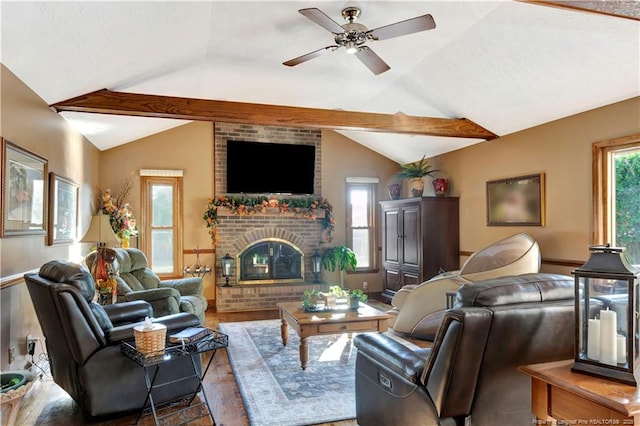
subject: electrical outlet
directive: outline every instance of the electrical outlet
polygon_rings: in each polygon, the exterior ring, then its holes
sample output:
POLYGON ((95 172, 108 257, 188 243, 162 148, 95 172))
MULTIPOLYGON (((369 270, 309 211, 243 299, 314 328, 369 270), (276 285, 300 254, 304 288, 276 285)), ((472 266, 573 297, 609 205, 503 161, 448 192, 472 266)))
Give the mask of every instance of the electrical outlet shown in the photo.
POLYGON ((36 344, 39 339, 36 337, 29 335, 26 338, 26 342, 27 354, 33 356, 35 352, 36 346, 36 344))
POLYGON ((368 289, 368 282, 366 281, 364 281, 362 285, 363 289, 366 290, 368 289))
POLYGON ((15 346, 10 346, 8 349, 8 355, 9 359, 8 360, 9 364, 13 363, 15 360, 15 346))

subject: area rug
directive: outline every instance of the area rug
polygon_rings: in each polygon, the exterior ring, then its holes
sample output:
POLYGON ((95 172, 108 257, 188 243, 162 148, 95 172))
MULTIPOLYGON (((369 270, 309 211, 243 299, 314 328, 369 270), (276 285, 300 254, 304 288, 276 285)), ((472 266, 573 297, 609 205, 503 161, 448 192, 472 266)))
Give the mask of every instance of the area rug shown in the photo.
POLYGON ((355 418, 355 363, 356 351, 345 335, 315 336, 309 339, 309 362, 306 370, 301 369, 299 355, 299 336, 289 327, 289 337, 287 345, 283 347, 279 320, 220 323, 218 328, 229 337, 228 356, 252 426, 286 426, 309 425, 355 418))

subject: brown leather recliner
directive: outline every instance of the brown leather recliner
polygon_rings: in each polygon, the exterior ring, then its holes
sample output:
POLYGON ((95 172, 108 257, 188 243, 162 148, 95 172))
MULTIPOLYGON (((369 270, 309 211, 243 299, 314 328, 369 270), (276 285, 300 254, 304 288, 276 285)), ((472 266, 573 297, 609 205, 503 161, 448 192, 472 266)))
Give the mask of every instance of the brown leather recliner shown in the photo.
MULTIPOLYGON (((150 303, 139 301, 114 304, 103 307, 92 301, 95 291, 94 281, 86 267, 65 261, 51 261, 42 266, 38 273, 29 273, 24 276, 45 340, 53 380, 68 393, 88 417, 98 417, 140 410, 145 402, 146 390, 143 368, 121 353, 120 346, 123 340, 134 338, 133 327, 142 323, 146 316, 152 317, 153 313, 150 303)), ((188 395, 197 389, 198 383, 197 378, 191 378, 153 391, 154 400, 158 405, 188 395)), ((170 361, 170 368, 161 368, 156 382, 161 383, 193 375, 195 367, 190 356, 170 361)), ((188 312, 153 319, 153 321, 166 325, 168 333, 201 324, 198 317, 188 312)), ((196 373, 201 374, 201 363, 199 357, 195 362, 196 373)))
POLYGON ((493 426, 497 425, 524 426, 533 424, 534 417, 531 413, 531 383, 529 377, 517 371, 518 366, 573 358, 574 343, 574 278, 563 275, 537 273, 505 277, 482 281, 460 288, 453 309, 447 311, 438 331, 432 349, 412 350, 384 334, 360 334, 353 339, 358 350, 356 364, 356 404, 357 418, 359 426, 380 425, 390 426, 469 425, 493 426))

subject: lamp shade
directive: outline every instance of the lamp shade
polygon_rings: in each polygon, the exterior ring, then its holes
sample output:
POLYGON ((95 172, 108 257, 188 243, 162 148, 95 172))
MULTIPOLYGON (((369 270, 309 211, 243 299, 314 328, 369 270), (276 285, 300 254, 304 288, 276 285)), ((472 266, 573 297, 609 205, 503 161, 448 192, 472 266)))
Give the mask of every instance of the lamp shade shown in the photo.
POLYGON ((119 241, 112 229, 110 223, 110 219, 108 215, 103 214, 93 215, 88 230, 80 242, 87 243, 93 242, 102 245, 118 245, 119 241))

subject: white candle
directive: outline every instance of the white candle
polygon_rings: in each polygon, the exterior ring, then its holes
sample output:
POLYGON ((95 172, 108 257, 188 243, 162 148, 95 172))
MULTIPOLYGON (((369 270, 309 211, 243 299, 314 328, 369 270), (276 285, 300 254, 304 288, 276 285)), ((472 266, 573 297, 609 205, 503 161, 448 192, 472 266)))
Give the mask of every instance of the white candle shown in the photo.
POLYGON ((594 360, 599 360, 600 333, 600 319, 588 319, 588 325, 587 358, 594 360))
POLYGON ((599 357, 599 362, 604 364, 616 366, 617 364, 616 319, 617 315, 614 311, 608 309, 600 311, 600 334, 599 357))
POLYGON ((617 336, 617 363, 620 364, 626 364, 626 348, 627 350, 626 343, 626 339, 623 335, 619 334, 617 336))

